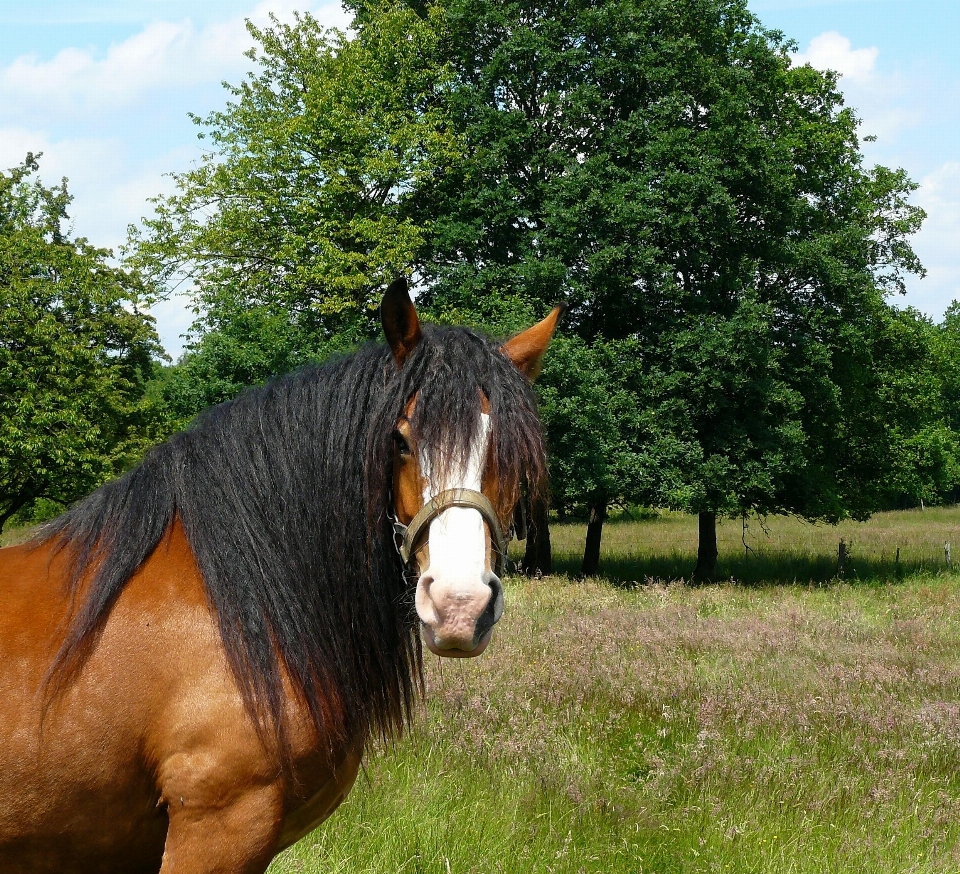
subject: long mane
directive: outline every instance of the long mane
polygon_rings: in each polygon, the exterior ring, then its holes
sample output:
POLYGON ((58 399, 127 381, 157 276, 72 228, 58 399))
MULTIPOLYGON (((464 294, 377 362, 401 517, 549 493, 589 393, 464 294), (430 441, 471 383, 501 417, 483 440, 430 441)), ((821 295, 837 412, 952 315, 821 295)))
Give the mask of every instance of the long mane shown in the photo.
POLYGON ((69 594, 79 602, 47 680, 54 694, 67 686, 88 657, 121 590, 177 521, 182 525, 203 579, 228 660, 259 730, 285 749, 283 671, 310 712, 321 737, 331 735, 331 744, 372 733, 387 737, 403 729, 422 684, 420 646, 411 588, 394 547, 387 511, 391 498, 392 472, 391 435, 409 400, 416 395, 413 431, 439 460, 462 457, 478 427, 481 389, 488 399, 494 431, 489 458, 500 492, 498 506, 508 507, 519 497, 522 478, 535 493, 545 480, 545 455, 535 400, 529 385, 493 342, 463 328, 426 328, 423 340, 398 373, 387 347, 370 345, 353 354, 288 375, 204 412, 189 428, 151 451, 141 465, 91 494, 40 532, 39 542, 53 542, 70 553, 69 594))

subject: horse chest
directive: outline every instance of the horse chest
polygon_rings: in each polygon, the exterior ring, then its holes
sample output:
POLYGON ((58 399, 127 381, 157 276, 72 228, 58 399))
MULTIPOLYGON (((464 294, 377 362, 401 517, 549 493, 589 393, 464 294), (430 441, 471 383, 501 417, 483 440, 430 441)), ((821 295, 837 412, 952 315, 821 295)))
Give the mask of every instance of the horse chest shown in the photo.
POLYGON ((335 767, 327 780, 311 795, 287 814, 284 819, 278 843, 278 850, 284 849, 295 843, 318 826, 332 814, 348 794, 354 783, 361 763, 362 746, 348 752, 341 762, 335 767))

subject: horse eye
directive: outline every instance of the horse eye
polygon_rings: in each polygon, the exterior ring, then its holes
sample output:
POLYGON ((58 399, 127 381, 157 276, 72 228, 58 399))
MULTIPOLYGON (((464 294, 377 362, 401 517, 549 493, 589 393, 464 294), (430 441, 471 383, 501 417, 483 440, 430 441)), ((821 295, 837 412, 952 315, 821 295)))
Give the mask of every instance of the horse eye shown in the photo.
POLYGON ((393 437, 395 443, 399 454, 403 457, 409 456, 411 453, 410 447, 407 441, 402 434, 398 432, 394 432, 393 437))

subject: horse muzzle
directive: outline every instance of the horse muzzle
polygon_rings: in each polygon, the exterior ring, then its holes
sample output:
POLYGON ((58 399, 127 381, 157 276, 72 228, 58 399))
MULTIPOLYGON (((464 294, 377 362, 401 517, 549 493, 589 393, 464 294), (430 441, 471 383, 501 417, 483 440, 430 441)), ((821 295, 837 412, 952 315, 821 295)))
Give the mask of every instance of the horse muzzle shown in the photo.
POLYGON ((422 623, 422 637, 429 650, 437 655, 445 657, 475 657, 482 653, 491 639, 494 625, 500 620, 504 608, 503 589, 499 576, 487 570, 478 584, 467 589, 463 587, 453 588, 432 577, 429 572, 423 574, 418 582, 416 599, 417 611, 422 623))

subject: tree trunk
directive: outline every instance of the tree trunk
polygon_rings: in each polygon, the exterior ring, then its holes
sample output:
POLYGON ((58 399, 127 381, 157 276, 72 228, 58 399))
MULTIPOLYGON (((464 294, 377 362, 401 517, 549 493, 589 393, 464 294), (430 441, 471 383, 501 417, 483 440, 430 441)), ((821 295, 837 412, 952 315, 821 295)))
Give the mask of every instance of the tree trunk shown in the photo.
POLYGON ((9 519, 29 503, 31 497, 22 492, 9 500, 0 511, 0 533, 2 533, 4 527, 9 519))
POLYGON ((607 517, 607 503, 604 499, 591 506, 587 530, 586 542, 581 572, 581 576, 585 577, 597 575, 599 569, 600 549, 603 523, 607 517))
POLYGON ((16 511, 16 508, 10 509, 0 512, 0 533, 2 533, 4 527, 7 521, 13 516, 16 511))
POLYGON ((693 581, 698 583, 711 582, 715 579, 718 554, 716 526, 716 513, 710 512, 700 512, 699 517, 699 537, 697 561, 693 576, 693 581))
POLYGON ((552 574, 552 556, 549 525, 548 507, 546 501, 534 501, 528 506, 527 535, 524 556, 521 563, 521 571, 528 576, 542 576, 552 574))

